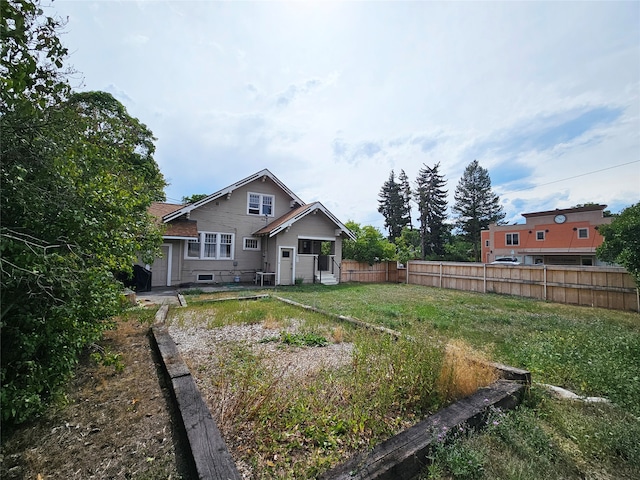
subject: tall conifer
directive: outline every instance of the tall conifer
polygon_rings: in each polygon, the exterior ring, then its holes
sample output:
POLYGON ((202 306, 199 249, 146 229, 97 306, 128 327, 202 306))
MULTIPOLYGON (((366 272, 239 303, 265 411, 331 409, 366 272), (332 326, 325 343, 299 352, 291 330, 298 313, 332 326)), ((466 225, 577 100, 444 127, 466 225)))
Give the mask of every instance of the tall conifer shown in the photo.
POLYGON ((499 196, 492 192, 490 177, 488 171, 479 165, 478 161, 474 160, 466 168, 456 188, 453 210, 457 215, 455 223, 467 240, 472 243, 475 262, 480 260, 481 243, 481 230, 487 229, 490 223, 500 222, 506 216, 499 202, 499 196))
POLYGON ((447 190, 443 190, 447 181, 438 172, 440 164, 436 163, 432 168, 425 165, 418 173, 416 184, 415 198, 418 205, 420 225, 421 246, 423 259, 430 255, 441 255, 445 253, 444 246, 447 230, 445 223, 447 206, 447 190))

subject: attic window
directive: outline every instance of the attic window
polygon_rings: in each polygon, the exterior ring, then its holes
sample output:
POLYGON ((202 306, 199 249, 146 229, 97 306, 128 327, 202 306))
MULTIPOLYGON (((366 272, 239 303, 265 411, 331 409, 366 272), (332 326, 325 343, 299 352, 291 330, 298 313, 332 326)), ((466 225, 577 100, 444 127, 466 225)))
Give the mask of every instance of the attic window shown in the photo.
POLYGON ((274 216, 274 204, 275 200, 273 195, 262 194, 256 193, 248 193, 248 214, 251 215, 274 216))

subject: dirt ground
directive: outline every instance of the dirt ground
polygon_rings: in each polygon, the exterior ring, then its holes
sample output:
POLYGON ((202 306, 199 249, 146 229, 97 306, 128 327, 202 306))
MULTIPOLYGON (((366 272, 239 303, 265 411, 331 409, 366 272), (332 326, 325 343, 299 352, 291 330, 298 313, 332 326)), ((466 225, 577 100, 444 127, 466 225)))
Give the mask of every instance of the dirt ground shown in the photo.
POLYGON ((178 438, 180 430, 173 424, 169 392, 158 368, 158 359, 150 344, 149 325, 140 324, 137 320, 119 321, 116 330, 106 332, 101 346, 114 353, 121 353, 124 370, 116 373, 115 368, 98 365, 87 354, 81 361, 75 377, 69 383, 66 405, 53 409, 44 417, 29 425, 23 425, 4 440, 0 455, 0 478, 6 479, 168 479, 191 478, 190 469, 178 438))

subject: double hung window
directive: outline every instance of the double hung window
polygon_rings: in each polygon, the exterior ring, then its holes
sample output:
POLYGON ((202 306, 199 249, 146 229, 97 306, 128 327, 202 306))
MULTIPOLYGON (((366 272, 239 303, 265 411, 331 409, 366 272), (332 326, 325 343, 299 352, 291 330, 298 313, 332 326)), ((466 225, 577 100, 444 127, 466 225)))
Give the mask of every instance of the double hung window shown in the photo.
POLYGON ((233 259, 234 253, 234 234, 227 233, 205 232, 200 232, 198 239, 188 240, 185 254, 185 258, 190 259, 216 259, 220 260, 229 259, 233 259))
POLYGON ((274 196, 272 195, 253 193, 248 193, 248 208, 247 213, 251 215, 274 216, 274 196))
POLYGON ((519 245, 519 233, 507 233, 506 236, 506 245, 519 245))

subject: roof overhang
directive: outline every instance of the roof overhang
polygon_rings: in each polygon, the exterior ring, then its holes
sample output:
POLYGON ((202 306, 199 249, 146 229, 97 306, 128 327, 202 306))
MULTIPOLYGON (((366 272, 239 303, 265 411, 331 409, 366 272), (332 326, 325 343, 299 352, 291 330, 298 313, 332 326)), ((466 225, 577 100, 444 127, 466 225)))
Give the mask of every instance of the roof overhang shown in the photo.
POLYGON ((222 197, 230 195, 233 191, 259 179, 264 181, 268 178, 272 181, 296 202, 300 205, 304 205, 304 202, 296 195, 274 175, 268 169, 264 169, 206 197, 196 202, 189 204, 162 217, 164 224, 189 213, 193 210, 222 197))
POLYGON ((311 204, 304 205, 276 220, 270 224, 255 232, 254 235, 259 236, 267 236, 271 238, 288 229, 298 221, 310 214, 314 214, 320 211, 326 215, 340 230, 343 233, 352 240, 355 240, 355 236, 341 221, 319 202, 315 202, 311 204))

